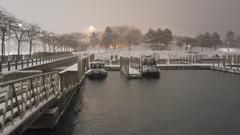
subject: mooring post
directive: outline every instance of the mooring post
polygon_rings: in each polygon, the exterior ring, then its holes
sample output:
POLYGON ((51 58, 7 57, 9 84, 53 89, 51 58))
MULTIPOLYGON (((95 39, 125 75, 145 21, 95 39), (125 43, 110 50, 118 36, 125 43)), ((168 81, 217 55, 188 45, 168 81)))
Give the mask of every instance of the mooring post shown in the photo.
POLYGON ((120 74, 121 72, 122 66, 121 57, 120 58, 120 74))
POLYGON ((10 68, 11 64, 10 66, 10 61, 8 61, 8 71, 10 71, 10 68))
POLYGON ((19 68, 17 67, 18 65, 17 59, 15 62, 15 69, 19 68))
POLYGON ((232 69, 232 55, 229 55, 229 59, 230 69, 232 69))
POLYGON ((195 55, 195 63, 198 63, 198 55, 195 55))
POLYGON ((81 81, 82 75, 82 60, 80 55, 78 58, 78 73, 79 83, 81 81))
POLYGON ((240 56, 239 54, 237 57, 237 68, 239 71, 239 66, 240 56))
POLYGON ((195 55, 193 55, 192 60, 194 65, 195 61, 194 62, 195 59, 195 55))
POLYGON ((2 73, 2 63, 0 61, 0 73, 2 73))
POLYGON ((191 54, 189 58, 190 64, 192 64, 192 56, 191 54))
POLYGON ((142 59, 138 58, 139 64, 138 66, 140 67, 138 67, 140 72, 141 68, 141 60, 142 59))
POLYGON ((215 57, 213 55, 213 69, 215 67, 214 60, 215 57))
POLYGON ((233 58, 233 66, 235 70, 236 64, 236 55, 234 53, 233 58))
POLYGON ((189 62, 191 65, 192 61, 190 60, 192 60, 191 56, 192 58, 192 55, 189 55, 189 62))
POLYGON ((36 65, 38 64, 38 59, 37 57, 35 61, 36 65))
POLYGON ((130 60, 131 59, 127 58, 127 75, 129 75, 130 62, 130 60))
POLYGON ((29 59, 27 59, 27 67, 29 67, 29 59))
POLYGON ((25 61, 21 60, 21 68, 24 68, 24 62, 25 61))
POLYGON ((42 58, 40 56, 39 61, 40 65, 42 62, 42 58))
POLYGON ((225 70, 225 62, 226 56, 224 54, 223 59, 223 67, 225 70))

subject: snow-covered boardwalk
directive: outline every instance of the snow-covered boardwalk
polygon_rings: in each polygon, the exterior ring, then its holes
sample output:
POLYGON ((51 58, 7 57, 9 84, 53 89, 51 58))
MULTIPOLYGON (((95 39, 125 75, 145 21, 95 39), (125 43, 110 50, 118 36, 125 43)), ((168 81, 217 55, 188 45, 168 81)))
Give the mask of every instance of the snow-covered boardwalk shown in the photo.
POLYGON ((36 60, 36 59, 33 61, 30 60, 26 61, 26 60, 22 62, 21 61, 13 64, 10 64, 8 67, 8 64, 2 64, 2 75, 6 75, 14 73, 19 71, 20 70, 28 69, 29 70, 30 68, 37 67, 41 65, 46 65, 54 62, 66 60, 70 58, 74 57, 76 56, 66 56, 66 57, 47 59, 42 59, 36 60))

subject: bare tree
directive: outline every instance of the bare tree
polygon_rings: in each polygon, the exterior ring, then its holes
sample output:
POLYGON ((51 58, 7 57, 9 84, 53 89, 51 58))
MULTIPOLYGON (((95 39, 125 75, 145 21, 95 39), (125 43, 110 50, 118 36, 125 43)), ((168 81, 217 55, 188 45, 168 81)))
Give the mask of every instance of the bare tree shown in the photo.
POLYGON ((49 33, 46 31, 41 31, 39 35, 38 40, 42 43, 43 47, 42 45, 43 51, 43 52, 47 52, 47 46, 49 42, 49 33))
POLYGON ((132 28, 126 36, 126 38, 128 45, 130 51, 131 49, 131 45, 134 44, 134 45, 139 44, 142 40, 143 36, 140 30, 139 30, 135 28, 133 28, 133 30, 132 28))
POLYGON ((38 38, 39 33, 40 35, 40 27, 38 25, 34 24, 31 24, 27 26, 26 32, 26 36, 27 40, 29 43, 29 56, 31 59, 32 55, 32 50, 33 42, 37 40, 38 38))
POLYGON ((1 49, 2 59, 3 61, 3 57, 5 54, 5 44, 7 33, 9 29, 8 28, 8 16, 2 11, 0 11, 0 31, 1 45, 1 49))
POLYGON ((17 54, 19 60, 20 58, 20 49, 23 42, 26 41, 27 32, 26 28, 26 24, 21 23, 17 23, 19 24, 11 29, 13 30, 15 36, 13 37, 16 39, 17 43, 17 54))

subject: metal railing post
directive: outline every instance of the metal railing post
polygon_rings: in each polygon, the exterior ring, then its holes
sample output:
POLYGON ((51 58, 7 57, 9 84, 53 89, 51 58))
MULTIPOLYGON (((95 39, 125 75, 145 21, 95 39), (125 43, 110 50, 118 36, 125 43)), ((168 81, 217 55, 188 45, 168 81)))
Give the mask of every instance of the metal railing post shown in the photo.
POLYGON ((27 67, 29 67, 29 59, 27 59, 27 67))

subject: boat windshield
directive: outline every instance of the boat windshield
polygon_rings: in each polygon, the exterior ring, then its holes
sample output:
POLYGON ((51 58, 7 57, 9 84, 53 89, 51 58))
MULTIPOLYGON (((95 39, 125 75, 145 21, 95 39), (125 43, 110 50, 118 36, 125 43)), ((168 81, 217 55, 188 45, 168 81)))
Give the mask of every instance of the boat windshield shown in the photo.
POLYGON ((153 59, 146 59, 143 61, 143 65, 153 66, 156 65, 156 61, 153 59))
POLYGON ((104 64, 92 64, 90 65, 91 69, 93 69, 104 68, 104 64))

